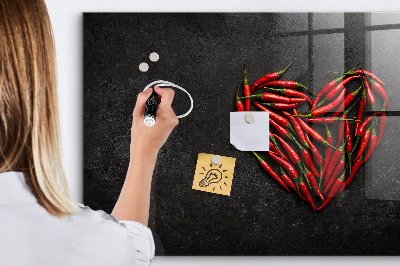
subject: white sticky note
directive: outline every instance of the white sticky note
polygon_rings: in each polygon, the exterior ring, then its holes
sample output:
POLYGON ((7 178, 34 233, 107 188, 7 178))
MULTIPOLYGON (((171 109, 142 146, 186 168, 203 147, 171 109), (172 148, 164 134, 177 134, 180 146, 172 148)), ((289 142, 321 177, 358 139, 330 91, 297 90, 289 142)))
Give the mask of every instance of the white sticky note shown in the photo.
POLYGON ((269 113, 262 111, 252 111, 250 112, 230 112, 230 143, 237 149, 243 151, 265 151, 269 150, 269 113), (250 124, 246 119, 246 113, 251 113, 254 117, 254 121, 250 124))

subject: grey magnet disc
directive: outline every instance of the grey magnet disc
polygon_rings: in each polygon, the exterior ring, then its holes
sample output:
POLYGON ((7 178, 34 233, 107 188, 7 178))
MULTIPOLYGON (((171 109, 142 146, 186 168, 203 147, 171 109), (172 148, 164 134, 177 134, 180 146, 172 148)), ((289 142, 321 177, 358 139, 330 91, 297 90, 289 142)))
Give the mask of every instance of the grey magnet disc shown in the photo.
POLYGON ((212 158, 212 163, 216 165, 219 165, 220 164, 222 160, 221 156, 217 155, 214 155, 212 158))
POLYGON ((251 113, 246 113, 245 116, 245 120, 246 122, 251 124, 252 123, 255 121, 255 116, 251 113))

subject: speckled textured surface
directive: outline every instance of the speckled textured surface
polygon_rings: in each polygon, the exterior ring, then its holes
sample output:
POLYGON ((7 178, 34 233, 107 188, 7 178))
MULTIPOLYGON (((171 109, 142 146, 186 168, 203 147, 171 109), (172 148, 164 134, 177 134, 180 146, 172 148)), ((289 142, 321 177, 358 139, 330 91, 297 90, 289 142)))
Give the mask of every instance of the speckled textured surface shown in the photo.
MULTIPOLYGON (((307 205, 300 202, 293 193, 288 193, 279 187, 263 170, 251 153, 237 151, 229 144, 229 112, 236 110, 234 99, 238 81, 242 78, 243 62, 247 66, 250 82, 266 73, 280 70, 296 56, 296 62, 282 79, 298 81, 317 90, 337 75, 333 73, 361 65, 365 65, 383 77, 394 94, 393 112, 400 111, 397 106, 400 89, 395 86, 399 75, 389 74, 398 72, 398 62, 390 61, 391 53, 399 50, 397 41, 377 49, 378 40, 371 38, 371 49, 374 53, 369 60, 361 41, 365 41, 365 34, 360 34, 364 14, 345 14, 344 19, 345 30, 334 32, 323 32, 313 36, 312 48, 307 30, 312 25, 309 14, 89 14, 84 15, 84 203, 94 208, 110 212, 117 199, 128 167, 131 117, 137 94, 151 81, 159 79, 169 80, 186 88, 194 98, 194 111, 186 118, 182 119, 160 152, 154 173, 149 227, 157 234, 157 254, 174 255, 400 255, 400 202, 399 165, 396 157, 399 152, 398 137, 399 118, 393 114, 388 121, 388 128, 381 145, 369 163, 361 168, 356 178, 342 197, 336 198, 322 211, 314 213, 307 205), (198 153, 211 153, 237 158, 232 189, 230 197, 191 190, 198 153), (137 68, 141 62, 149 62, 150 70, 144 74, 137 68), (151 52, 157 52, 161 59, 155 64, 147 58, 151 52)), ((177 91, 173 107, 178 115, 189 108, 189 100, 184 93, 177 91)), ((318 30, 337 20, 318 15, 318 30)), ((337 14, 338 19, 343 19, 343 14, 337 14)))

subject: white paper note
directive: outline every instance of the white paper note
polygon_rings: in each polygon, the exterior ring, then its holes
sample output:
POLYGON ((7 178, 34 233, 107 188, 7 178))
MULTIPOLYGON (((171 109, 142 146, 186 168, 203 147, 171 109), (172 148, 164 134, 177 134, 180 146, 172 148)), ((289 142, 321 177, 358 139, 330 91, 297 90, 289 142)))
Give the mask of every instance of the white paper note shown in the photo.
POLYGON ((237 149, 243 151, 265 151, 269 150, 269 113, 262 111, 252 111, 250 112, 230 112, 230 143, 237 149), (250 113, 254 115, 254 123, 248 123, 245 119, 246 113, 250 113))

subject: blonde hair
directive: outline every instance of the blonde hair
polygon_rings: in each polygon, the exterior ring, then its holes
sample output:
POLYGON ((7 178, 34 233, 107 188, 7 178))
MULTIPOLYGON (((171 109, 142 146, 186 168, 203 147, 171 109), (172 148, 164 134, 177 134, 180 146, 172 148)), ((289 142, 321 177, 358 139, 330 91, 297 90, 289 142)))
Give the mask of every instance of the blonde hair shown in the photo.
POLYGON ((0 0, 0 146, 0 172, 13 171, 19 171, 24 172, 28 184, 41 205, 51 214, 57 216, 72 215, 77 207, 70 196, 62 164, 62 155, 59 128, 59 123, 57 97, 57 83, 54 40, 50 20, 44 0, 0 0))

